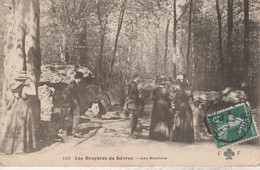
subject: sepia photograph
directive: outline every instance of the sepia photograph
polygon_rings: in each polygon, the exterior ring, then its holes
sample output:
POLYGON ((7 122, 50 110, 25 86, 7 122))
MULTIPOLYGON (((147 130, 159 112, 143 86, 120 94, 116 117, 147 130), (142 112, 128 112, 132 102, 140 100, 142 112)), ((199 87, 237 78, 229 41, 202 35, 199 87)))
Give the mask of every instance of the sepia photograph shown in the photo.
POLYGON ((0 166, 82 167, 162 167, 182 166, 189 167, 260 166, 260 141, 259 137, 260 115, 260 0, 254 0, 0 0, 0 166))

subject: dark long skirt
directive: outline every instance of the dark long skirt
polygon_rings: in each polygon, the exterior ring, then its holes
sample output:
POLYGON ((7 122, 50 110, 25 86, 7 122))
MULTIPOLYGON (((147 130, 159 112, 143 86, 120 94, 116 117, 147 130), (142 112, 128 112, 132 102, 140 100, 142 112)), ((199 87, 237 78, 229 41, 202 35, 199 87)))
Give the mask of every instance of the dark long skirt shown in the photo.
POLYGON ((170 126, 169 119, 169 103, 164 100, 160 98, 160 99, 154 101, 152 113, 150 129, 149 137, 150 139, 159 140, 165 140, 169 139, 169 124, 170 126))
POLYGON ((174 131, 173 140, 173 141, 180 142, 187 142, 189 143, 194 142, 194 134, 193 121, 193 117, 191 108, 188 102, 187 100, 187 102, 183 102, 180 104, 179 121, 179 126, 176 126, 174 131))
POLYGON ((7 121, 1 132, 0 151, 8 154, 17 153, 29 152, 33 151, 36 147, 36 141, 35 128, 36 126, 33 114, 30 106, 27 100, 20 98, 14 103, 14 105, 9 116, 6 120, 7 121))

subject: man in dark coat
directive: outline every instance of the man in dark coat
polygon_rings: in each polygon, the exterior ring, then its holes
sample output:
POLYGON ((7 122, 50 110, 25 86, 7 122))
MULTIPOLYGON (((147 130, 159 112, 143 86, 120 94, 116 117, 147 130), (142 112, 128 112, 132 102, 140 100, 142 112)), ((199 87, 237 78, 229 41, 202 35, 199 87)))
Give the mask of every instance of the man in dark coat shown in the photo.
POLYGON ((79 122, 80 116, 80 102, 79 87, 79 83, 82 81, 83 77, 83 73, 81 72, 76 72, 75 79, 69 83, 64 99, 62 106, 62 112, 66 112, 64 113, 63 114, 63 120, 68 119, 67 132, 68 135, 72 135, 75 137, 83 137, 79 134, 78 129, 79 122))
POLYGON ((137 86, 138 78, 139 80, 139 75, 134 75, 134 76, 129 88, 128 93, 129 100, 128 101, 128 109, 132 115, 132 121, 131 134, 133 134, 136 130, 138 121, 139 105, 139 91, 137 86))

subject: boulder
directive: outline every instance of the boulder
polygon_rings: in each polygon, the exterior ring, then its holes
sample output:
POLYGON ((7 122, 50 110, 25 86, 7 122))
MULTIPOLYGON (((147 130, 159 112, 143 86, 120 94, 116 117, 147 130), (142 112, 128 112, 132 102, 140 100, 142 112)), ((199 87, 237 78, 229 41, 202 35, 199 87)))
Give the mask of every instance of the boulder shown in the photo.
POLYGON ((111 110, 111 103, 108 92, 107 91, 103 91, 99 93, 96 98, 98 102, 98 105, 100 110, 99 110, 101 115, 105 115, 107 112, 111 110))
POLYGON ((41 72, 40 82, 43 83, 50 83, 54 84, 59 83, 64 83, 69 84, 69 82, 73 79, 76 72, 76 70, 82 72, 84 77, 88 77, 91 73, 92 74, 90 70, 88 68, 81 66, 76 68, 76 66, 72 65, 42 65, 41 68, 41 72))
POLYGON ((205 113, 200 105, 196 105, 194 102, 190 102, 190 104, 192 111, 193 115, 194 131, 195 140, 197 141, 206 140, 210 140, 213 138, 208 134, 207 130, 207 128, 206 126, 204 117, 205 113))
POLYGON ((245 92, 240 90, 234 90, 230 91, 227 95, 225 95, 222 100, 224 102, 228 102, 235 103, 242 102, 248 100, 248 98, 245 92))
POLYGON ((212 91, 208 92, 202 91, 194 91, 193 94, 194 101, 198 101, 202 102, 211 101, 215 100, 219 95, 220 97, 221 92, 212 91))
POLYGON ((208 132, 205 121, 205 115, 216 112, 223 109, 233 106, 238 103, 247 100, 247 96, 244 91, 230 88, 226 88, 225 90, 219 92, 215 91, 206 92, 204 91, 194 91, 193 94, 194 100, 190 102, 193 114, 193 118, 195 134, 195 140, 201 141, 202 140, 208 140, 213 139, 211 135, 208 132), (214 104, 211 102, 215 100, 214 104))
POLYGON ((99 112, 99 108, 98 103, 93 103, 91 107, 91 108, 88 109, 85 113, 85 115, 86 117, 95 118, 98 116, 99 112))
POLYGON ((52 87, 48 87, 47 85, 43 85, 38 88, 39 94, 39 99, 41 102, 41 120, 46 121, 50 121, 52 113, 53 113, 54 106, 53 101, 53 96, 55 92, 55 89, 52 87))
POLYGON ((126 93, 124 89, 125 88, 121 88, 120 87, 116 88, 110 89, 108 93, 111 104, 112 105, 122 105, 120 104, 124 103, 124 99, 126 98, 126 93))
POLYGON ((235 103, 242 102, 248 100, 248 98, 245 92, 241 90, 233 89, 229 87, 224 90, 219 92, 215 91, 205 92, 207 91, 194 91, 193 93, 194 101, 197 101, 201 103, 210 102, 214 100, 218 99, 218 102, 223 103, 235 103), (220 97, 221 96, 223 97, 220 97))
MULTIPOLYGON (((74 77, 76 71, 82 72, 85 78, 92 77, 92 73, 88 68, 80 66, 81 67, 77 67, 73 65, 41 65, 41 72, 39 91, 39 98, 41 102, 41 119, 47 121, 51 121, 51 116, 56 110, 55 114, 59 114, 58 111, 61 106, 62 102, 62 96, 64 92, 68 85, 74 77)), ((94 101, 95 97, 98 93, 98 88, 95 86, 87 86, 87 84, 84 80, 80 85, 80 90, 79 88, 80 93, 82 113, 84 113, 91 105, 94 101)))
POLYGON ((97 96, 99 91, 98 87, 94 85, 90 85, 86 87, 83 85, 81 89, 80 87, 80 93, 81 105, 82 113, 84 113, 91 107, 93 103, 97 102, 96 100, 96 96, 97 96))
POLYGON ((120 119, 125 118, 125 115, 123 113, 116 111, 110 111, 112 112, 108 112, 104 115, 102 115, 102 119, 111 119, 109 120, 114 119, 120 119))

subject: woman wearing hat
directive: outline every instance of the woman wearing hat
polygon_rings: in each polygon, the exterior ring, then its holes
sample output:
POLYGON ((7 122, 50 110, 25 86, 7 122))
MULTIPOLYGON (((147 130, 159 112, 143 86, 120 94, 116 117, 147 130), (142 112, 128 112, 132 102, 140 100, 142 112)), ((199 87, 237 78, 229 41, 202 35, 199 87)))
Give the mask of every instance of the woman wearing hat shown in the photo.
POLYGON ((190 85, 184 74, 184 78, 179 81, 180 88, 177 92, 175 96, 175 102, 174 100, 176 115, 175 113, 174 124, 175 128, 173 132, 171 129, 171 133, 170 135, 173 141, 180 142, 194 142, 194 135, 193 118, 192 111, 189 103, 189 99, 193 97, 192 92, 190 89, 190 85))
POLYGON ((169 97, 169 92, 167 88, 165 86, 165 77, 160 77, 156 79, 158 86, 153 89, 152 92, 151 97, 154 102, 153 101, 153 106, 152 111, 150 128, 149 137, 150 139, 159 140, 165 140, 169 139, 169 131, 170 123, 169 118, 171 110, 170 109, 171 103, 169 97))
POLYGON ((36 147, 36 133, 35 135, 36 127, 35 122, 31 106, 28 101, 28 96, 32 96, 36 95, 36 89, 34 84, 29 77, 26 76, 26 74, 20 74, 9 87, 14 96, 14 103, 7 118, 4 126, 1 130, 0 151, 8 154, 19 153, 29 152, 33 151, 36 147))

